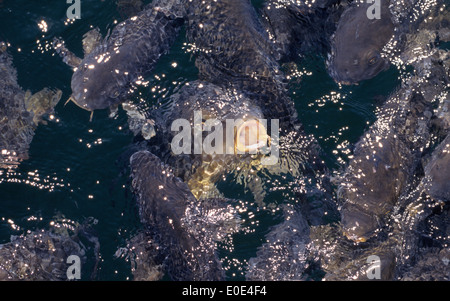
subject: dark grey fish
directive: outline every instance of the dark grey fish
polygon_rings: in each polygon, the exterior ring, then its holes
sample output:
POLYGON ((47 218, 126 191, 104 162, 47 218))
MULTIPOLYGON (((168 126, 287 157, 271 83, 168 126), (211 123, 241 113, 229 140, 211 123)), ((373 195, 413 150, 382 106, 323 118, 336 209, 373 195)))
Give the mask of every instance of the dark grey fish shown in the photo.
POLYGON ((448 56, 444 53, 437 53, 434 57, 427 59, 426 65, 422 62, 419 66, 426 66, 426 68, 417 67, 419 75, 402 84, 401 88, 383 105, 378 114, 378 119, 363 136, 356 146, 351 160, 339 188, 338 194, 343 204, 341 209, 342 223, 347 237, 356 241, 365 241, 379 231, 383 223, 383 219, 392 209, 397 200, 414 178, 420 165, 421 159, 431 142, 433 110, 432 103, 438 95, 448 90, 449 70, 442 62, 448 56), (428 70, 433 70, 433 74, 429 74, 428 70))
POLYGON ((372 4, 360 3, 348 7, 341 16, 335 33, 332 39, 332 48, 330 57, 328 63, 328 67, 330 74, 336 82, 347 84, 353 84, 373 77, 390 66, 389 60, 382 56, 383 49, 394 35, 395 26, 391 19, 391 13, 389 9, 389 0, 381 0, 381 19, 368 19, 367 12, 372 4))
MULTIPOLYGON (((131 167, 132 185, 137 196, 140 218, 145 227, 152 242, 157 245, 164 271, 174 280, 223 280, 225 275, 217 255, 216 246, 217 241, 223 239, 225 234, 235 225, 236 211, 222 199, 210 199, 198 200, 194 197, 185 183, 180 179, 174 176, 169 167, 163 164, 159 158, 147 151, 142 151, 134 154, 130 160, 131 167)), ((144 254, 148 258, 152 257, 144 254)))
POLYGON ((450 259, 450 248, 445 248, 443 249, 435 249, 431 250, 424 254, 420 256, 420 258, 409 270, 405 272, 399 280, 404 281, 450 281, 450 269, 449 265, 450 259))
POLYGON ((449 280, 450 275, 448 242, 450 238, 450 230, 448 226, 450 221, 448 171, 450 156, 448 151, 450 140, 447 136, 433 152, 424 168, 424 175, 420 177, 417 186, 414 180, 410 187, 403 192, 392 211, 386 219, 390 220, 389 235, 382 235, 363 243, 355 243, 346 239, 342 235, 341 228, 328 226, 316 227, 311 228, 312 253, 320 260, 322 269, 326 272, 324 279, 328 281, 358 280, 449 280), (374 274, 374 267, 378 268, 379 274, 374 274), (374 262, 371 258, 380 261, 374 262))
POLYGON ((430 163, 425 167, 425 176, 429 177, 424 185, 426 191, 429 196, 436 200, 439 200, 443 202, 449 202, 450 200, 450 134, 447 137, 433 153, 430 163))
POLYGON ((311 245, 310 250, 311 258, 320 264, 321 271, 326 273, 321 280, 328 281, 386 281, 393 280, 396 274, 396 254, 395 249, 396 245, 394 240, 365 242, 363 245, 354 243, 344 238, 339 228, 332 225, 327 225, 318 227, 312 227, 310 231, 311 245))
POLYGON ((230 0, 207 2, 199 0, 194 0, 187 6, 188 16, 187 39, 191 43, 196 56, 195 63, 199 70, 199 79, 207 81, 230 90, 235 89, 244 93, 259 107, 267 118, 279 118, 281 127, 298 125, 297 114, 292 100, 287 96, 284 76, 281 71, 278 62, 280 56, 270 39, 254 8, 250 2, 245 0, 235 1, 230 0))
POLYGON ((355 149, 355 156, 350 163, 351 171, 344 175, 344 185, 340 187, 343 204, 341 208, 342 224, 311 227, 311 252, 326 274, 323 280, 449 280, 448 243, 450 236, 448 225, 450 220, 448 201, 448 172, 446 166, 450 164, 448 153, 448 124, 445 120, 447 113, 445 106, 438 108, 436 116, 425 108, 432 108, 435 103, 447 99, 449 77, 448 52, 438 50, 434 55, 415 64, 416 75, 403 83, 401 88, 387 102, 380 110, 381 118, 368 130, 355 149), (407 102, 400 101, 403 97, 407 102), (430 69, 436 73, 430 74, 430 69))
POLYGON ((184 17, 183 8, 180 0, 172 1, 156 1, 149 7, 135 16, 120 23, 112 30, 111 34, 88 52, 83 60, 78 59, 57 39, 54 43, 56 49, 68 64, 75 68, 71 83, 72 95, 70 99, 82 108, 91 111, 98 109, 104 109, 121 103, 133 90, 133 86, 151 71, 160 56, 168 52, 171 45, 176 38, 184 17))

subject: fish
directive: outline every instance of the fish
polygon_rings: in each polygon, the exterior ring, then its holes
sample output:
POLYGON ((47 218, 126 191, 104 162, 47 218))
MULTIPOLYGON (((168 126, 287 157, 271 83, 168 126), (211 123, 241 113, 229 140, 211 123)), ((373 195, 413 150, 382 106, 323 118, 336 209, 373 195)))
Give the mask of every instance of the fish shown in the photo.
POLYGON ((152 71, 159 58, 170 50, 170 46, 174 42, 181 27, 184 22, 181 1, 174 0, 172 1, 157 1, 136 15, 127 19, 116 26, 107 37, 101 40, 98 29, 91 30, 85 37, 84 46, 89 45, 91 47, 84 47, 85 56, 82 60, 68 50, 60 39, 54 38, 53 45, 56 51, 74 71, 71 82, 72 93, 69 99, 79 107, 91 112, 107 108, 122 103, 133 90, 135 85, 152 71), (91 43, 87 43, 86 39, 90 39, 91 43))
MULTIPOLYGON (((147 151, 139 151, 131 156, 130 162, 132 185, 136 198, 141 223, 145 226, 147 240, 158 246, 157 250, 160 255, 161 261, 157 263, 163 266, 162 270, 173 280, 194 281, 200 281, 225 280, 225 273, 217 254, 216 243, 238 227, 239 221, 236 211, 230 204, 230 200, 214 198, 197 200, 183 181, 174 175, 169 166, 164 164, 157 156, 147 151)), ((143 254, 143 258, 153 258, 148 254, 143 254)), ((142 245, 142 239, 138 239, 139 244, 142 245)))

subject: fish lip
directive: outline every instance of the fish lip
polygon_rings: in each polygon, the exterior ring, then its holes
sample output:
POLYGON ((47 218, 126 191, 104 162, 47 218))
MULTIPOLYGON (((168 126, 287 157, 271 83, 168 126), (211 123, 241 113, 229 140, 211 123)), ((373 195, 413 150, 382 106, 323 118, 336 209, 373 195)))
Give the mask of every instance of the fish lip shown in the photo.
POLYGON ((368 239, 367 237, 363 236, 359 236, 355 234, 352 234, 346 231, 343 231, 344 236, 348 238, 350 240, 356 243, 363 243, 367 241, 368 239))

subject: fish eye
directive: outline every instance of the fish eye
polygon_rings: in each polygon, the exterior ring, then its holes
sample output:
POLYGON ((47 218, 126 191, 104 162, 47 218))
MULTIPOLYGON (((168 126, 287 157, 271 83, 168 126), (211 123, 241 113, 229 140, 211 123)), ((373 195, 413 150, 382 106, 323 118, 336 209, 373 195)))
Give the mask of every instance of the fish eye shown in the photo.
POLYGON ((378 57, 377 56, 373 56, 369 61, 369 65, 373 65, 378 61, 378 57))

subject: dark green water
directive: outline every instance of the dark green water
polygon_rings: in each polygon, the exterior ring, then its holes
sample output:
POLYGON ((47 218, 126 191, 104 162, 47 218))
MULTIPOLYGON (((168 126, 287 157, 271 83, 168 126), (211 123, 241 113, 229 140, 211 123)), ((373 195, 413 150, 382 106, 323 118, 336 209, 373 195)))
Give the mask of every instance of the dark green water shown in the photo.
MULTIPOLYGON (((70 84, 72 72, 49 47, 53 37, 61 37, 69 49, 82 57, 82 36, 92 27, 98 26, 103 34, 122 20, 114 1, 82 0, 82 18, 71 24, 65 24, 67 5, 65 0, 3 0, 0 5, 0 39, 11 44, 9 51, 13 56, 20 83, 24 90, 38 91, 45 87, 60 88, 64 94, 61 102, 56 108, 56 120, 38 128, 30 149, 30 159, 26 161, 13 173, 0 173, 0 244, 10 241, 10 235, 19 235, 33 229, 48 229, 51 223, 69 223, 82 222, 89 216, 99 221, 95 227, 99 237, 102 261, 98 273, 98 280, 125 280, 131 276, 128 264, 122 260, 114 258, 114 254, 140 227, 132 196, 129 190, 129 176, 121 156, 132 145, 133 135, 128 129, 126 115, 121 109, 115 118, 109 118, 107 111, 96 112, 93 121, 89 123, 89 113, 71 104, 63 105, 71 93, 70 84)), ((307 132, 315 135, 329 157, 330 167, 337 167, 346 160, 349 148, 375 119, 374 110, 398 83, 398 72, 393 68, 371 80, 356 86, 340 88, 328 77, 323 57, 307 56, 298 62, 298 68, 305 74, 292 80, 291 92, 301 119, 307 132)), ((243 279, 243 268, 247 260, 255 255, 257 247, 261 244, 269 226, 280 222, 280 216, 262 211, 252 201, 252 197, 246 189, 235 183, 225 181, 218 186, 227 196, 240 199, 255 215, 248 225, 248 230, 235 236, 223 244, 220 253, 228 270, 229 279, 243 279)), ((162 102, 182 83, 196 79, 197 70, 194 65, 194 58, 183 48, 184 38, 182 34, 168 55, 162 58, 152 75, 148 77, 149 87, 141 90, 136 97, 145 99, 149 106, 162 102), (177 67, 172 66, 173 61, 177 63, 177 67)), ((286 198, 286 193, 268 193, 267 203, 276 204, 286 198)), ((254 1, 255 6, 260 5, 261 1, 254 1)), ((90 275, 82 274, 84 280, 90 275)))

